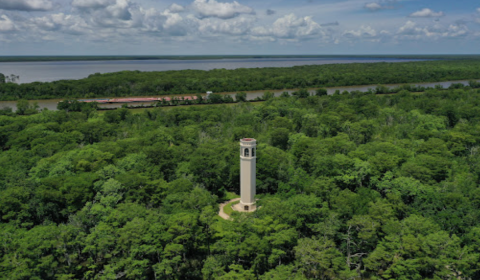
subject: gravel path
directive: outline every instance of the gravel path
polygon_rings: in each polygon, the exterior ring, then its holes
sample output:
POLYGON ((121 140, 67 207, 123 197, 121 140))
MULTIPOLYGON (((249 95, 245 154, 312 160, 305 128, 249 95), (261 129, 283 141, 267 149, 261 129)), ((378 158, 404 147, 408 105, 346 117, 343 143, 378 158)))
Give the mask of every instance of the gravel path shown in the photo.
POLYGON ((240 200, 240 198, 236 198, 231 200, 230 200, 223 203, 219 205, 220 210, 219 212, 219 216, 224 219, 227 220, 231 219, 230 218, 230 216, 225 213, 223 208, 229 203, 240 200))

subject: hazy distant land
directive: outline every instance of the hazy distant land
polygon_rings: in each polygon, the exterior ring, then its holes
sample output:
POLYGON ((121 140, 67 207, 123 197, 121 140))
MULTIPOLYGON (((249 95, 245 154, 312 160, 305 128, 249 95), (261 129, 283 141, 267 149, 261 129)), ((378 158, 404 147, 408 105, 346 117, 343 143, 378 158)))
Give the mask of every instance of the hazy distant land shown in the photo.
POLYGON ((27 56, 0 56, 0 62, 20 62, 51 61, 97 61, 120 60, 200 60, 223 59, 248 59, 291 58, 383 58, 414 59, 480 59, 480 55, 476 54, 468 55, 453 55, 449 54, 439 55, 407 55, 403 54, 399 55, 393 54, 391 55, 137 55, 129 55, 107 56, 97 55, 99 56, 27 56))

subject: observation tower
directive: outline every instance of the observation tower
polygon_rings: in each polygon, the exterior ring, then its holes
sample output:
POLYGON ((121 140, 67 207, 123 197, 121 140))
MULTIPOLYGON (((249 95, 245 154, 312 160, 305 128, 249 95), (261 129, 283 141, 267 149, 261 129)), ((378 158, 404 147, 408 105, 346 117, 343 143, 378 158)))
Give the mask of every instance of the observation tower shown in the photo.
POLYGON ((256 140, 252 138, 244 138, 240 140, 240 202, 233 207, 235 211, 244 212, 252 212, 256 210, 255 200, 256 188, 256 140))

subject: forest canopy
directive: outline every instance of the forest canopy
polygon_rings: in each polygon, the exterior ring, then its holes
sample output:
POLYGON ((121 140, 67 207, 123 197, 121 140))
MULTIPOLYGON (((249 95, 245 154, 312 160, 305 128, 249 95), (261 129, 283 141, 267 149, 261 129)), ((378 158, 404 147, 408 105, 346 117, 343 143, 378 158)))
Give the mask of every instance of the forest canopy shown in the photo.
POLYGON ((468 60, 443 60, 397 63, 362 63, 319 65, 299 66, 288 68, 261 68, 247 69, 243 68, 234 70, 218 69, 208 71, 196 70, 190 70, 155 72, 125 71, 121 72, 101 74, 97 73, 80 80, 63 80, 43 83, 39 82, 19 84, 13 82, 5 83, 0 83, 0 100, 38 99, 61 98, 69 99, 74 98, 109 97, 153 95, 188 94, 203 93, 207 91, 220 92, 239 92, 243 91, 306 88, 382 84, 430 82, 477 79, 480 77, 480 59, 473 58, 468 60))
POLYGON ((378 279, 480 279, 480 225, 480 90, 467 87, 459 89, 430 89, 421 95, 405 91, 392 95, 354 92, 329 96, 287 96, 271 98, 266 102, 150 109, 136 112, 125 109, 103 112, 91 110, 81 112, 44 110, 30 115, 6 113, 0 117, 0 278, 9 279, 378 279), (260 209, 252 214, 233 213, 231 222, 218 217, 218 204, 239 191, 239 139, 243 137, 257 138, 257 191, 260 209))

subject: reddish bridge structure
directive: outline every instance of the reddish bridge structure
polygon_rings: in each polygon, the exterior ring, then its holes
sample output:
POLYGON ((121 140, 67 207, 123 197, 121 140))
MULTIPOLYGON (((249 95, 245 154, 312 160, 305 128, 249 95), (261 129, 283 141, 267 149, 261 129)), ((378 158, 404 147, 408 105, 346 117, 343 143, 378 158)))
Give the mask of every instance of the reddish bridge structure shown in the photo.
POLYGON ((180 101, 190 100, 196 100, 199 98, 196 96, 180 96, 176 97, 140 97, 122 98, 118 98, 96 99, 82 99, 78 100, 79 102, 92 103, 90 102, 105 103, 122 103, 143 102, 168 101, 176 100, 180 101))

